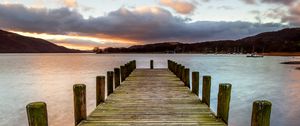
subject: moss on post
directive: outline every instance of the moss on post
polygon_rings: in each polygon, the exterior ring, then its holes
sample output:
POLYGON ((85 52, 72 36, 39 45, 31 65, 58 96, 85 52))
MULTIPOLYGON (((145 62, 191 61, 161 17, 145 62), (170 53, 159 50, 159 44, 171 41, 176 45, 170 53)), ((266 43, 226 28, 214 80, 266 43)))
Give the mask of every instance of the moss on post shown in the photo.
POLYGON ((114 77, 115 87, 116 89, 119 85, 120 87, 120 68, 114 68, 114 77))
POLYGON ((73 86, 74 102, 74 114, 75 126, 79 124, 82 120, 86 120, 87 116, 86 109, 86 86, 83 84, 76 84, 73 86))
POLYGON ((97 107, 100 103, 105 101, 105 76, 97 76, 96 79, 96 105, 97 107))
POLYGON ((198 97, 199 93, 199 72, 194 71, 193 73, 192 71, 192 92, 196 94, 198 97))
POLYGON ((217 112, 217 117, 221 119, 227 124, 228 124, 229 110, 230 106, 231 90, 231 86, 232 88, 231 84, 224 83, 219 85, 218 101, 217 112))
POLYGON ((270 121, 271 109, 272 103, 268 101, 264 100, 257 100, 259 101, 254 101, 253 104, 252 113, 251 126, 270 126, 270 121))
POLYGON ((108 71, 107 74, 107 96, 109 96, 112 92, 113 94, 113 89, 114 91, 113 87, 114 89, 113 84, 113 71, 108 71))
POLYGON ((32 102, 34 103, 29 103, 26 107, 28 120, 29 126, 48 126, 48 119, 46 103, 42 102, 32 102))
POLYGON ((203 76, 203 80, 202 91, 202 102, 208 105, 209 107, 210 105, 210 100, 211 86, 211 76, 203 76))

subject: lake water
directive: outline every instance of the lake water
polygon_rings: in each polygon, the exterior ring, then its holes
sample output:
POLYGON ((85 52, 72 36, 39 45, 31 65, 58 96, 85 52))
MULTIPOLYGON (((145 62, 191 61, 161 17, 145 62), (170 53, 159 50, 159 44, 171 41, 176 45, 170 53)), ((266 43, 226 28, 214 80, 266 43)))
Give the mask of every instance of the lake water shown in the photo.
POLYGON ((28 126, 25 105, 34 101, 44 101, 47 103, 49 123, 50 126, 73 126, 73 97, 72 86, 76 83, 83 83, 87 85, 87 96, 88 114, 95 108, 95 77, 98 75, 106 75, 106 71, 112 70, 128 61, 136 59, 138 68, 149 68, 149 59, 153 59, 156 67, 163 68, 167 68, 167 60, 171 59, 188 67, 193 71, 199 71, 201 75, 212 75, 211 108, 216 111, 218 84, 224 82, 233 84, 232 91, 229 122, 230 126, 250 126, 252 103, 254 100, 265 99, 272 101, 271 126, 300 126, 300 70, 295 70, 296 65, 283 65, 279 62, 294 60, 300 60, 300 57, 275 57, 253 58, 246 58, 245 55, 212 55, 190 54, 107 54, 103 55, 89 54, 0 54, 0 126, 28 126))

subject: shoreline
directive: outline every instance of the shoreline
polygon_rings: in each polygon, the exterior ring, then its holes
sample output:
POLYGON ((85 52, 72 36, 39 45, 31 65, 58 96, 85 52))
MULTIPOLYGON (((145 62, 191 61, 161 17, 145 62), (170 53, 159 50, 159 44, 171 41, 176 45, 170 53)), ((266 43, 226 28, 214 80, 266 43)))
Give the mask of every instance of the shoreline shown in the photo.
POLYGON ((300 52, 273 52, 269 53, 258 53, 258 55, 269 56, 300 56, 300 52))

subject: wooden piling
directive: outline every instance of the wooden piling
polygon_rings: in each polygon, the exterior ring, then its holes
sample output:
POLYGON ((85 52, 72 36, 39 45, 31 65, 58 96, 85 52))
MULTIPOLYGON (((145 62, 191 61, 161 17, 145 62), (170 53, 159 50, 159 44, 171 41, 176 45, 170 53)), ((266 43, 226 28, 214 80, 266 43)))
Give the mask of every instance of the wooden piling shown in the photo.
POLYGON ((177 77, 180 78, 181 78, 181 77, 182 73, 181 75, 182 71, 181 69, 182 65, 180 64, 179 63, 178 69, 178 73, 177 77))
POLYGON ((96 105, 97 107, 100 103, 105 101, 105 76, 97 76, 96 79, 96 105))
POLYGON ((122 83, 125 79, 125 66, 120 66, 120 68, 121 72, 120 70, 121 76, 121 81, 122 83))
POLYGON ((128 63, 127 63, 123 66, 125 66, 124 69, 125 67, 124 73, 125 71, 125 80, 127 78, 129 74, 129 70, 128 63))
POLYGON ((114 68, 114 77, 115 87, 116 89, 119 85, 120 87, 120 68, 114 68))
POLYGON ((221 119, 227 124, 228 124, 229 110, 230 106, 231 90, 231 86, 232 88, 231 84, 224 83, 219 85, 218 101, 217 110, 217 117, 221 119))
POLYGON ((192 71, 192 92, 196 94, 198 97, 199 93, 199 72, 194 71, 193 73, 192 71))
POLYGON ((150 69, 154 69, 154 67, 153 60, 150 60, 150 69))
POLYGON ((175 63, 174 69, 174 73, 177 77, 178 72, 177 74, 178 70, 178 65, 179 64, 175 63))
POLYGON ((74 114, 75 126, 79 124, 82 120, 86 120, 87 116, 86 109, 86 86, 83 84, 77 84, 73 86, 74 102, 74 114))
POLYGON ((189 68, 185 68, 185 72, 184 70, 185 74, 184 72, 185 78, 184 77, 185 81, 184 80, 185 84, 185 87, 186 85, 189 89, 190 87, 190 69, 189 68))
POLYGON ((210 105, 210 100, 211 86, 211 76, 203 76, 202 91, 202 102, 208 105, 209 107, 210 105))
POLYGON ((28 120, 29 126, 48 126, 48 119, 46 103, 42 102, 32 102, 34 103, 29 103, 26 107, 28 120))
POLYGON ((181 73, 181 78, 180 78, 184 83, 185 79, 185 66, 183 66, 180 68, 182 72, 181 73))
POLYGON ((113 84, 113 71, 108 71, 107 74, 107 96, 109 96, 112 92, 113 94, 113 89, 114 91, 113 87, 114 89, 113 84))
POLYGON ((270 126, 270 121, 271 109, 272 103, 270 101, 262 100, 257 100, 259 101, 254 101, 253 104, 252 113, 251 126, 270 126))

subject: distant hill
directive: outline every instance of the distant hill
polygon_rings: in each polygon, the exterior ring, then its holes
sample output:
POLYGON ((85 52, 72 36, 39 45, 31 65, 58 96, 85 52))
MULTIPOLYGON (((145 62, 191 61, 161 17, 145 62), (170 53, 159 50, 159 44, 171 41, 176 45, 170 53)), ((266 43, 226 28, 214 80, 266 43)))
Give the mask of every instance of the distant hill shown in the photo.
POLYGON ((78 53, 82 51, 77 50, 69 49, 62 46, 59 46, 45 40, 36 38, 22 36, 17 34, 1 30, 0 31, 0 53, 78 53))
POLYGON ((149 52, 156 53, 170 53, 174 52, 179 53, 246 53, 259 52, 257 53, 263 52, 267 53, 274 52, 300 52, 300 28, 290 28, 288 29, 284 29, 279 31, 271 32, 267 32, 263 33, 253 36, 237 40, 228 40, 214 41, 204 42, 192 43, 186 44, 178 42, 169 42, 152 44, 142 45, 133 46, 128 48, 107 48, 100 51, 106 53, 121 53, 125 52, 130 53, 145 53, 149 52))

